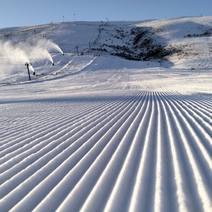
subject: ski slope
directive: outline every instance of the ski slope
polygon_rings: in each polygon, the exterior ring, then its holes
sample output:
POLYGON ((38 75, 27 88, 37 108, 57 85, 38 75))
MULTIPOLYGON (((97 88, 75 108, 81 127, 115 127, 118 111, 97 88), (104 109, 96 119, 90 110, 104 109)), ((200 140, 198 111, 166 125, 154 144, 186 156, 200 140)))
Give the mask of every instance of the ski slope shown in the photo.
MULTIPOLYGON (((170 56, 169 61, 132 61, 102 53, 95 54, 89 53, 79 56, 72 50, 75 44, 66 47, 65 55, 55 52, 51 53, 55 67, 47 60, 39 60, 33 63, 36 75, 32 77, 32 81, 28 81, 26 71, 11 70, 3 74, 0 80, 0 212, 12 211, 18 212, 29 211, 141 211, 212 211, 212 89, 211 54, 203 50, 198 45, 192 50, 202 52, 192 58, 189 54, 180 60, 177 55, 170 56)), ((183 43, 192 41, 187 38, 180 37, 182 33, 170 36, 172 25, 176 27, 176 23, 185 23, 185 18, 177 19, 144 22, 139 24, 144 25, 148 24, 157 29, 163 27, 160 36, 169 37, 169 41, 179 46, 183 43)), ((72 32, 69 28, 70 24, 66 23, 66 27, 53 32, 51 39, 62 46, 66 44, 64 39, 73 34, 75 39, 78 30, 83 26, 75 24, 72 32)), ((89 23, 91 29, 87 26, 89 41, 98 30, 98 23, 89 23)), ((204 19, 204 25, 211 24, 209 17, 203 19, 199 18, 186 18, 187 22, 200 22, 204 19)), ((19 27, 11 32, 15 33, 14 40, 23 39, 19 27)), ((48 32, 49 27, 45 25, 35 28, 39 37, 38 30, 48 32)), ((210 37, 195 38, 201 43, 209 42, 210 37)), ((79 38, 79 47, 83 47, 84 38, 79 38)), ((121 27, 126 23, 113 23, 121 27)), ((98 42, 104 37, 103 33, 98 42)))

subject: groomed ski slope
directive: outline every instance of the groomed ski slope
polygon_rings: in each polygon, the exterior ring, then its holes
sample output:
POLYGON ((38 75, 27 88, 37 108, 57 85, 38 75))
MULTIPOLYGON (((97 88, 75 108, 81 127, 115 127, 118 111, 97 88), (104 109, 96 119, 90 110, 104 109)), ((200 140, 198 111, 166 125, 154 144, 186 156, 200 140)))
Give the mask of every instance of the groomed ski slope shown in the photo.
POLYGON ((4 126, 1 126, 1 173, 0 200, 1 211, 56 211, 100 211, 104 210, 109 211, 154 211, 207 211, 211 205, 211 101, 205 100, 201 95, 197 97, 163 92, 126 92, 114 95, 108 94, 100 96, 84 96, 60 98, 14 102, 1 106, 1 111, 6 107, 3 114, 4 126), (30 118, 28 108, 30 108, 30 118))
POLYGON ((198 65, 193 69, 189 68, 189 61, 180 61, 176 66, 170 67, 168 62, 160 63, 149 61, 145 62, 131 61, 108 55, 95 56, 91 54, 80 56, 68 52, 63 56, 54 52, 53 57, 56 66, 37 62, 36 72, 38 76, 32 76, 32 81, 28 81, 25 72, 16 72, 9 77, 0 79, 0 212, 27 212, 34 211, 38 212, 99 211, 121 212, 126 211, 138 212, 143 211, 181 211, 210 212, 212 208, 212 86, 211 62, 203 60, 197 56, 194 60, 198 65), (184 62, 187 68, 182 68, 184 62))
MULTIPOLYGON (((148 82, 148 77, 152 76, 150 81, 160 81, 157 74, 164 75, 164 69, 153 75, 132 68, 133 62, 127 62, 122 59, 101 57, 96 59, 82 71, 64 78, 58 78, 45 81, 13 85, 0 87, 5 93, 5 98, 1 100, 0 151, 0 205, 1 211, 107 211, 210 211, 212 192, 211 187, 212 183, 211 179, 212 131, 211 125, 212 109, 211 94, 201 93, 186 93, 170 91, 170 84, 164 85, 167 91, 156 92, 152 90, 132 89, 135 80, 139 76, 148 82), (122 72, 117 68, 125 63, 129 63, 128 69, 122 72), (111 63, 110 71, 102 68, 111 63), (19 92, 26 97, 16 98, 19 92), (74 89, 77 85, 78 92, 74 89), (26 88, 27 94, 23 93, 26 88)), ((173 76, 167 75, 166 81, 171 83, 177 73, 173 76)), ((199 81, 193 74, 194 84, 199 81)), ((150 69, 149 73, 155 72, 150 69)))

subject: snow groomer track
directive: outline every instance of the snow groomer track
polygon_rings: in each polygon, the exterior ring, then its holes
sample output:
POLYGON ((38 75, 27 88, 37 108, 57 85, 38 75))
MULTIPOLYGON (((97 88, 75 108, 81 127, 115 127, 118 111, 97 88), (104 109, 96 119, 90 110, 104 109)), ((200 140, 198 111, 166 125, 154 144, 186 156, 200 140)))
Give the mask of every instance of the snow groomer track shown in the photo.
POLYGON ((2 123, 0 127, 0 211, 99 211, 210 211, 212 196, 212 164, 211 160, 212 154, 212 103, 210 94, 190 94, 154 92, 122 92, 118 94, 86 95, 47 99, 37 99, 6 102, 0 105, 2 123))

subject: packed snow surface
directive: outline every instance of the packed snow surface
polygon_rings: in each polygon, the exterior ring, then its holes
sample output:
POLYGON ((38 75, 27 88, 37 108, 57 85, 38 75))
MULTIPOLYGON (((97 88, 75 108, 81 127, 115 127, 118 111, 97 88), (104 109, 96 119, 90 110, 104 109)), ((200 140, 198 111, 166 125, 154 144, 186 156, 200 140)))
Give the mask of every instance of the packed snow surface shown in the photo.
POLYGON ((33 211, 121 211, 212 211, 212 55, 212 17, 187 17, 183 18, 147 21, 143 22, 119 22, 101 23, 95 22, 53 23, 45 25, 21 28, 1 29, 0 34, 1 59, 0 68, 0 211, 28 212, 33 211), (152 59, 148 61, 127 60, 114 55, 116 50, 126 46, 131 37, 130 30, 138 27, 151 29, 152 40, 169 49, 179 50, 161 59, 152 59), (28 78, 26 62, 30 64, 31 82, 28 78))

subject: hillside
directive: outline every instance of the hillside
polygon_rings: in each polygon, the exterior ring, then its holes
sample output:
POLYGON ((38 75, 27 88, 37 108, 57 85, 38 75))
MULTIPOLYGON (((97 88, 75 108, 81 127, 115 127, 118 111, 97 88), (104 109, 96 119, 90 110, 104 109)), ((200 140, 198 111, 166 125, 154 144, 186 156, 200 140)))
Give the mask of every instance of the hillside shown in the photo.
POLYGON ((212 102, 212 17, 185 17, 172 19, 126 22, 77 22, 53 23, 36 26, 0 29, 0 180, 0 212, 13 211, 17 212, 30 211, 121 211, 156 211, 204 211, 208 212, 212 210, 212 102), (31 77, 29 81, 27 66, 31 77))
POLYGON ((20 69, 23 69, 23 65, 27 62, 32 62, 34 69, 38 70, 37 74, 44 74, 44 72, 55 71, 59 68, 51 69, 48 65, 53 62, 53 57, 58 66, 67 64, 72 60, 74 55, 110 55, 119 56, 128 60, 149 61, 155 61, 165 67, 189 69, 196 69, 207 70, 212 67, 211 56, 212 47, 211 40, 212 26, 211 21, 211 17, 194 17, 192 18, 187 17, 183 18, 158 20, 138 22, 83 22, 53 23, 44 25, 29 27, 21 27, 5 29, 0 29, 0 45, 2 50, 0 54, 1 60, 0 69, 1 67, 1 79, 8 74, 12 77, 16 74, 21 75, 20 69), (58 53, 62 53, 62 51, 66 53, 66 57, 61 59, 58 53), (10 49, 8 51, 8 44, 10 49))

